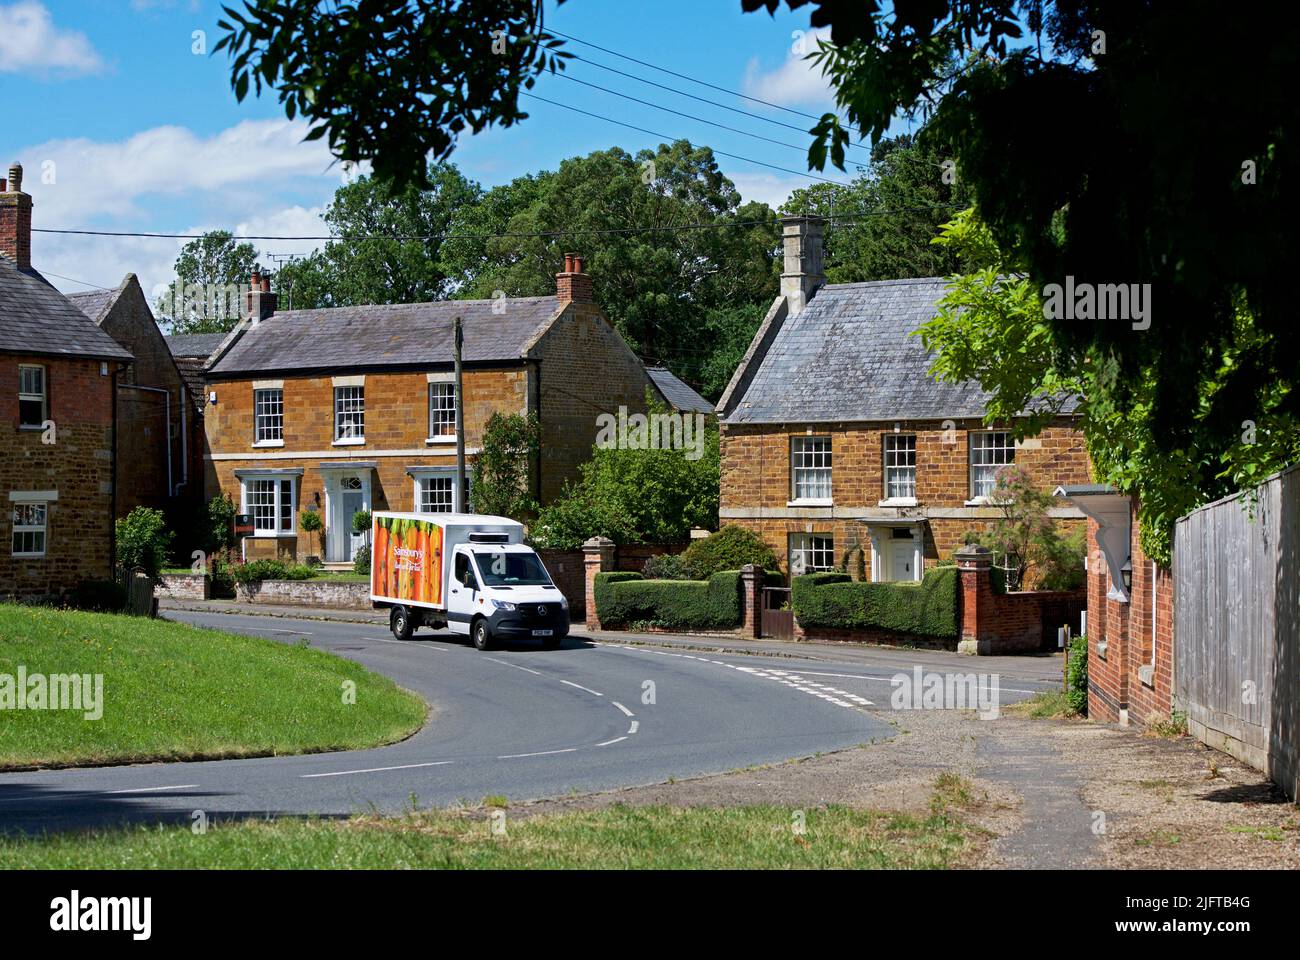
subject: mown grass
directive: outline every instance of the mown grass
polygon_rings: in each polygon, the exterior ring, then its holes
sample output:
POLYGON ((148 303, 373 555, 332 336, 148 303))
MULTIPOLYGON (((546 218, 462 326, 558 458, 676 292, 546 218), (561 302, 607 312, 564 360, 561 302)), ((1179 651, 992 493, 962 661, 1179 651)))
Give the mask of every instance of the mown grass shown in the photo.
POLYGON ((20 665, 30 674, 102 674, 103 682, 102 719, 88 721, 81 710, 0 710, 0 770, 47 766, 271 755, 369 747, 402 739, 421 727, 427 708, 421 699, 355 663, 312 648, 145 618, 0 604, 0 675, 16 676, 20 665), (351 685, 355 685, 354 703, 345 702, 351 685))
POLYGON ((958 865, 976 832, 944 812, 922 817, 851 809, 838 806, 800 811, 782 805, 720 808, 617 805, 603 810, 513 819, 508 811, 488 816, 440 811, 393 818, 363 817, 346 820, 260 820, 210 826, 206 833, 196 834, 187 826, 138 828, 35 838, 0 838, 0 869, 253 869, 426 868, 449 869, 777 869, 800 868, 888 869, 939 869, 958 865))

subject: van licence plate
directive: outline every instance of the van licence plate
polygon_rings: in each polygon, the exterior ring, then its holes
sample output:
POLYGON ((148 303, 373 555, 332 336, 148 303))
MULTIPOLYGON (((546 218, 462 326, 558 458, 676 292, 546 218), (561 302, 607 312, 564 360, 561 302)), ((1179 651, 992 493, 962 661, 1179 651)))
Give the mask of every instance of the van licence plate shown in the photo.
POLYGON ((553 630, 547 629, 534 629, 532 632, 532 636, 537 637, 548 637, 553 635, 553 630))

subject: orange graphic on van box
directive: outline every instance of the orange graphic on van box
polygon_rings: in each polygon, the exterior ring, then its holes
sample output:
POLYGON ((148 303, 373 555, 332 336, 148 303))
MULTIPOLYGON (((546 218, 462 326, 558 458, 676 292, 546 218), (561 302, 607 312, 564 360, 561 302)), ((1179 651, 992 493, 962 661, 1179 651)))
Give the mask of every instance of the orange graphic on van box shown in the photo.
POLYGON ((442 566, 443 528, 435 522, 397 517, 376 517, 371 576, 371 591, 378 596, 411 602, 440 605, 442 601, 442 566))

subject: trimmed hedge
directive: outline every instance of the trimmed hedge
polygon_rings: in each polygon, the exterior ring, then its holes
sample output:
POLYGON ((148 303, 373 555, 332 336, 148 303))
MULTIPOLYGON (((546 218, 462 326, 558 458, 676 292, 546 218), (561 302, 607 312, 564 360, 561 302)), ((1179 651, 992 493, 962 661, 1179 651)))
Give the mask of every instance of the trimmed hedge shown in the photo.
MULTIPOLYGON (((641 574, 632 572, 601 572, 595 576, 594 597, 597 614, 603 624, 616 625, 647 621, 666 627, 698 629, 730 629, 739 626, 743 616, 740 571, 725 571, 713 574, 707 581, 679 580, 645 580, 641 574)), ((765 583, 780 583, 780 574, 768 572, 765 576, 765 583)))
POLYGON ((1088 688, 1088 641, 1085 635, 1072 638, 1067 655, 1067 701, 1072 712, 1081 716, 1087 716, 1088 688))
POLYGON ((844 573, 826 572, 795 577, 792 582, 792 601, 796 617, 803 628, 873 629, 948 639, 958 636, 957 607, 958 573, 956 567, 939 567, 927 572, 921 582, 855 582, 844 573))

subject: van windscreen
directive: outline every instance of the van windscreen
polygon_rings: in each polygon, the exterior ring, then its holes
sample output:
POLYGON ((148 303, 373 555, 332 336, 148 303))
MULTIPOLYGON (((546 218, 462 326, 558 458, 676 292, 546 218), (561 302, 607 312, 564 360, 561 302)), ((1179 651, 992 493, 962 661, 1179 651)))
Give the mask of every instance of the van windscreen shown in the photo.
POLYGON ((552 582, 540 560, 535 553, 520 553, 501 551, 475 551, 475 559, 486 586, 526 586, 530 585, 551 586, 552 582))

